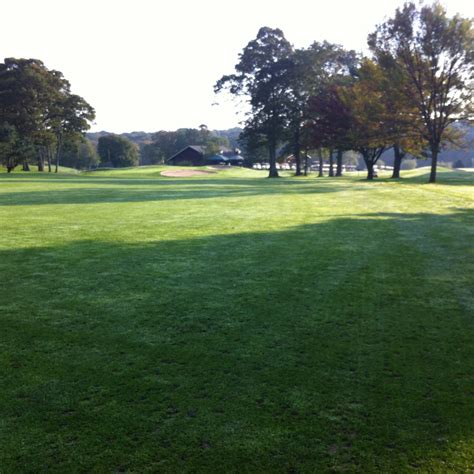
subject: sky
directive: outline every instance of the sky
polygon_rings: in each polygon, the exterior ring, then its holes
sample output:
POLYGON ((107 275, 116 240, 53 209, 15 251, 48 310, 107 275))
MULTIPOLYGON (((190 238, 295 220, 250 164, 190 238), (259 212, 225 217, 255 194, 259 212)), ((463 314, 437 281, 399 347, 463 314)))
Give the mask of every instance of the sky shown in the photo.
MULTIPOLYGON (((305 47, 313 42, 326 40, 360 52, 365 51, 367 34, 392 14, 403 0, 233 0, 112 0, 2 0, 1 10, 4 20, 0 29, 0 60, 7 57, 38 58, 49 68, 61 71, 71 83, 73 92, 85 98, 97 110, 93 131, 105 130, 116 133, 142 131, 172 130, 183 127, 197 127, 204 123, 211 129, 225 129, 237 126, 243 119, 243 106, 225 94, 214 95, 213 86, 222 75, 233 73, 239 54, 249 41, 254 39, 260 27, 265 26, 282 29, 287 39, 296 47, 305 47)), ((451 16, 457 13, 474 18, 474 0, 448 0, 443 3, 451 16)))

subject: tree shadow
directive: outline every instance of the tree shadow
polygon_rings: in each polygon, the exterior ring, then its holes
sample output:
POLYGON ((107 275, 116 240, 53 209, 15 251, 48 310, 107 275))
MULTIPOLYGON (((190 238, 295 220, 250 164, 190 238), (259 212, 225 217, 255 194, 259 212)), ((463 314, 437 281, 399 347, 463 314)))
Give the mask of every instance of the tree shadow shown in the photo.
MULTIPOLYGON (((94 178, 96 179, 73 179, 48 181, 49 190, 13 192, 0 193, 0 206, 12 206, 60 204, 86 204, 116 202, 136 202, 196 199, 230 198, 251 196, 284 194, 332 193, 347 190, 347 184, 327 183, 322 184, 312 181, 297 181, 289 179, 285 179, 274 181, 251 179, 194 179, 190 181, 183 179, 164 180, 148 179, 120 179, 114 178, 109 180, 94 178), (71 183, 84 186, 70 187, 71 183), (66 183, 68 188, 63 188, 66 183)), ((39 183, 34 180, 21 180, 22 183, 26 182, 39 183)))
POLYGON ((57 246, 0 251, 3 281, 8 283, 2 303, 2 419, 9 436, 5 439, 2 465, 13 472, 22 466, 34 470, 158 470, 209 471, 219 465, 226 472, 244 464, 249 471, 324 471, 333 470, 398 471, 462 466, 462 446, 471 450, 474 433, 474 324, 469 315, 468 226, 473 211, 461 210, 448 215, 404 214, 375 214, 365 217, 336 219, 277 232, 247 233, 135 244, 100 241, 76 241, 57 246))
MULTIPOLYGON (((448 171, 440 170, 437 175, 436 184, 442 185, 463 186, 468 186, 474 184, 474 172, 463 171, 459 170, 453 171, 448 171)), ((432 186, 433 184, 428 182, 430 173, 428 172, 415 176, 404 176, 402 171, 402 175, 400 179, 380 178, 379 181, 384 182, 389 182, 403 184, 420 184, 432 186)))

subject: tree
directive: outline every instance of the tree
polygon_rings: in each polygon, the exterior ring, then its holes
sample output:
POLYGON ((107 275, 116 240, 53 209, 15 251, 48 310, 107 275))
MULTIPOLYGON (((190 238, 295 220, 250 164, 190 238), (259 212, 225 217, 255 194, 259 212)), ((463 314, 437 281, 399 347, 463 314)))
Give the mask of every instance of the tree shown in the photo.
MULTIPOLYGON (((42 62, 35 59, 23 59, 7 58, 0 65, 0 121, 14 127, 18 139, 25 146, 38 146, 53 138, 51 134, 46 133, 45 120, 44 116, 49 100, 49 90, 47 86, 47 71, 42 62)), ((38 162, 38 169, 42 171, 43 163, 38 162)))
MULTIPOLYGON (((54 153, 56 160, 56 172, 59 165, 59 155, 64 137, 69 134, 83 134, 89 127, 89 121, 93 120, 95 113, 91 106, 81 97, 71 93, 69 83, 64 77, 61 72, 47 69, 41 61, 36 59, 23 59, 7 58, 0 65, 0 120, 14 126, 23 150, 28 150, 35 147, 38 158, 38 170, 43 171, 46 159, 51 171, 51 161, 54 153)), ((28 168, 25 154, 24 169, 28 168)))
POLYGON ((82 137, 90 127, 89 122, 95 118, 95 111, 82 97, 70 93, 68 88, 59 95, 55 104, 56 108, 52 114, 51 121, 51 126, 54 133, 56 141, 55 156, 55 171, 57 174, 59 168, 61 148, 62 148, 65 138, 70 137, 82 137))
POLYGON ((8 174, 9 173, 14 170, 18 163, 18 157, 15 152, 15 146, 18 141, 18 136, 15 127, 5 122, 0 125, 0 162, 4 164, 7 169, 8 174))
POLYGON ((62 158, 62 164, 65 166, 81 170, 89 170, 98 166, 100 162, 100 158, 94 145, 91 141, 85 138, 81 137, 78 139, 75 137, 66 139, 63 145, 62 158))
POLYGON ((384 91, 383 99, 386 110, 386 122, 393 136, 394 164, 393 168, 392 179, 396 179, 400 178, 400 172, 402 161, 408 153, 417 156, 421 155, 427 146, 426 142, 423 138, 419 131, 421 127, 420 120, 416 106, 410 101, 407 98, 403 91, 405 84, 403 76, 399 71, 395 70, 388 71, 379 61, 376 67, 378 85, 376 87, 384 91))
POLYGON ((235 96, 247 96, 251 109, 245 124, 245 131, 248 137, 251 133, 264 141, 268 151, 270 168, 268 177, 278 177, 278 172, 276 166, 276 157, 277 145, 285 134, 287 125, 286 110, 289 98, 289 77, 287 73, 290 63, 290 59, 293 49, 281 30, 264 27, 259 30, 255 40, 250 41, 239 56, 239 61, 235 67, 236 73, 231 75, 225 75, 217 82, 215 88, 216 93, 226 88, 235 96))
MULTIPOLYGON (((351 123, 351 117, 349 108, 340 97, 340 90, 343 86, 336 83, 327 83, 325 87, 320 89, 318 93, 310 98, 308 104, 308 118, 305 125, 309 138, 310 142, 314 148, 324 149, 324 153, 329 158, 330 166, 329 176, 334 176, 334 167, 333 152, 334 148, 341 150, 349 150, 352 144, 349 138, 349 130, 351 123)), ((323 152, 319 152, 320 167, 319 176, 323 176, 322 163, 323 165, 323 152)), ((342 153, 338 158, 338 163, 342 158, 342 153)), ((350 87, 346 81, 345 88, 350 87)))
POLYGON ((97 150, 101 160, 101 163, 114 167, 122 167, 137 166, 139 160, 137 147, 129 140, 120 136, 111 134, 99 138, 97 150))
POLYGON ((163 155, 162 151, 156 141, 155 142, 143 144, 140 148, 140 165, 151 165, 156 164, 163 163, 165 159, 165 155, 163 155))
POLYGON ((259 136, 259 135, 247 130, 243 130, 239 137, 239 145, 243 148, 244 161, 244 165, 251 167, 255 163, 259 163, 264 162, 268 160, 268 153, 264 137, 259 136))
POLYGON ((153 141, 142 146, 141 151, 142 164, 149 164, 162 163, 175 154, 184 148, 190 145, 199 145, 205 147, 205 154, 209 156, 218 153, 224 148, 229 146, 229 140, 224 136, 219 136, 208 129, 206 125, 200 125, 199 129, 194 129, 186 128, 173 131, 160 131, 154 134, 152 139, 153 141))
MULTIPOLYGON (((346 51, 340 46, 325 41, 321 43, 315 42, 308 48, 295 50, 291 58, 289 73, 290 81, 290 97, 287 108, 289 131, 289 140, 296 163, 296 175, 301 174, 300 163, 300 155, 303 144, 306 141, 304 137, 305 123, 310 118, 310 98, 323 92, 329 84, 340 84, 346 82, 351 70, 357 63, 357 54, 353 51, 346 51)), ((342 156, 342 149, 338 155, 342 156)), ((339 167, 339 174, 342 167, 339 167)))
POLYGON ((372 180, 374 176, 374 167, 384 151, 391 147, 397 132, 394 128, 393 116, 387 106, 387 98, 384 88, 384 77, 381 68, 371 60, 364 60, 357 73, 358 79, 353 85, 338 89, 342 101, 347 108, 349 117, 346 139, 351 144, 350 148, 358 152, 362 155, 368 171, 367 179, 372 180))
POLYGON ((448 129, 452 123, 463 120, 472 121, 474 117, 472 86, 474 79, 474 56, 472 20, 463 18, 457 15, 449 19, 444 8, 438 3, 422 6, 418 10, 414 3, 406 3, 403 7, 396 10, 394 17, 377 27, 376 31, 369 36, 369 45, 381 64, 389 71, 396 71, 404 81, 403 94, 416 106, 421 120, 417 121, 420 133, 429 145, 431 156, 430 182, 435 182, 439 152, 448 129))

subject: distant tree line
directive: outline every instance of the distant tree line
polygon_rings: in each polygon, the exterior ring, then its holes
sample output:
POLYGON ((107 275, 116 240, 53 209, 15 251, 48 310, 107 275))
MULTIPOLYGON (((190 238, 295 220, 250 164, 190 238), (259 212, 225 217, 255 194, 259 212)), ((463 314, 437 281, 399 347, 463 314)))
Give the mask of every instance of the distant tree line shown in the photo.
POLYGON ((210 131, 206 125, 202 124, 198 129, 188 128, 179 129, 175 131, 160 131, 154 134, 151 143, 145 144, 141 149, 143 164, 154 164, 163 163, 169 158, 184 148, 189 145, 199 145, 204 147, 207 155, 212 155, 218 153, 223 147, 228 148, 230 144, 227 137, 217 135, 210 131))
POLYGON ((460 128, 453 125, 472 122, 474 118, 472 86, 474 79, 474 57, 472 20, 456 16, 448 17, 444 8, 438 3, 418 7, 412 2, 396 10, 394 16, 379 26, 367 37, 371 56, 365 57, 328 42, 314 43, 307 48, 294 49, 279 29, 261 28, 256 38, 248 43, 240 55, 233 74, 223 76, 215 85, 216 93, 226 89, 233 95, 247 97, 250 108, 242 136, 247 148, 261 154, 264 149, 270 164, 269 177, 277 177, 277 150, 283 143, 295 158, 297 175, 304 173, 304 159, 312 149, 322 158, 326 154, 332 167, 336 161, 335 177, 341 174, 343 154, 348 150, 356 151, 362 156, 368 171, 367 179, 373 179, 375 166, 386 149, 393 149, 395 158, 393 177, 398 178, 403 159, 407 156, 429 158, 431 163, 430 182, 435 182, 439 152, 449 143, 460 143, 460 128))
POLYGON ((21 163, 24 171, 28 171, 32 162, 36 163, 39 171, 44 171, 46 166, 51 173, 53 165, 58 173, 62 152, 68 147, 69 152, 75 147, 79 151, 84 134, 90 128, 90 123, 95 117, 95 110, 81 97, 72 93, 70 84, 59 71, 48 69, 40 60, 7 58, 0 65, 0 158, 9 173, 21 163))
POLYGON ((87 138, 96 145, 100 161, 100 166, 122 167, 127 166, 164 164, 169 158, 189 145, 199 145, 203 147, 207 155, 217 154, 223 149, 234 149, 239 147, 240 128, 217 131, 210 131, 206 125, 202 124, 197 128, 183 128, 173 131, 159 131, 154 133, 136 132, 117 134, 112 134, 105 132, 88 133, 87 138))

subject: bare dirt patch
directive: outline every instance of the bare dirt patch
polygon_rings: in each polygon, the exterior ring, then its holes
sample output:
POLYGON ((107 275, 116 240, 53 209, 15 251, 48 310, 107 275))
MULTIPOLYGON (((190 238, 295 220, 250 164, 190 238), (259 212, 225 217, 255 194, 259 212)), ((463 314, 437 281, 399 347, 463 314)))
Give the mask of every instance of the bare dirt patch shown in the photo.
POLYGON ((170 170, 161 172, 162 177, 163 176, 170 177, 190 177, 194 176, 211 174, 213 173, 212 171, 194 170, 180 169, 176 169, 178 170, 170 170))

